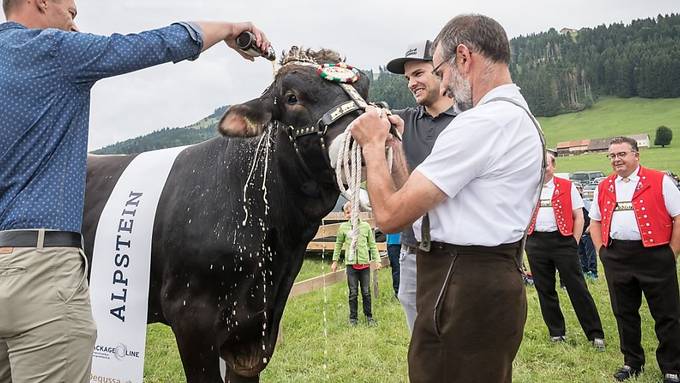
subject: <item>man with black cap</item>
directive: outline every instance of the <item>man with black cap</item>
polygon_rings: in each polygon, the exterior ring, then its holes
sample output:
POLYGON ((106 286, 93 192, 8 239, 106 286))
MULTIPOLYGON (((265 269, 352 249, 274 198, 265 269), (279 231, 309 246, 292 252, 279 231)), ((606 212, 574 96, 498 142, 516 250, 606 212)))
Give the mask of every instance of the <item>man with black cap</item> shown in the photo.
MULTIPOLYGON (((387 70, 396 74, 403 74, 408 82, 408 87, 416 100, 417 106, 395 111, 404 121, 404 129, 401 146, 406 159, 409 173, 419 165, 430 153, 438 135, 451 121, 456 115, 451 98, 439 93, 440 81, 432 72, 431 40, 426 40, 410 45, 403 56, 392 60, 387 65, 387 70)), ((401 240, 401 251, 399 259, 400 271, 398 298, 404 309, 410 332, 412 331, 416 315, 416 239, 410 225, 403 229, 401 240)))

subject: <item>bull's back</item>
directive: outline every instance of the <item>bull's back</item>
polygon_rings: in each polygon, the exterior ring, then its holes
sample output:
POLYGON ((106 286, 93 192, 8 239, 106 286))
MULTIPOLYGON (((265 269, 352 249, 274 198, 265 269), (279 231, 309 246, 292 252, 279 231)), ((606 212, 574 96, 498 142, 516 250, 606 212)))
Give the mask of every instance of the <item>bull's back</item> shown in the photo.
POLYGON ((97 225, 102 212, 109 197, 118 180, 123 172, 136 155, 88 155, 87 164, 87 174, 84 215, 83 218, 83 233, 85 244, 85 251, 89 258, 91 259, 97 225))

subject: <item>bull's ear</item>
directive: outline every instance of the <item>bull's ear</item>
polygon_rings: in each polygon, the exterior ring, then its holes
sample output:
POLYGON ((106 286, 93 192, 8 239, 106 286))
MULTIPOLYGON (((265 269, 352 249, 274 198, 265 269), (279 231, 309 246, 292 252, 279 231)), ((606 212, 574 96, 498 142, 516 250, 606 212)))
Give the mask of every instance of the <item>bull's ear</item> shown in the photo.
POLYGON ((263 99, 259 98, 246 102, 246 103, 233 106, 225 113, 218 124, 218 130, 223 136, 250 137, 257 136, 263 133, 265 128, 272 118, 272 113, 267 109, 272 106, 266 104, 263 99))

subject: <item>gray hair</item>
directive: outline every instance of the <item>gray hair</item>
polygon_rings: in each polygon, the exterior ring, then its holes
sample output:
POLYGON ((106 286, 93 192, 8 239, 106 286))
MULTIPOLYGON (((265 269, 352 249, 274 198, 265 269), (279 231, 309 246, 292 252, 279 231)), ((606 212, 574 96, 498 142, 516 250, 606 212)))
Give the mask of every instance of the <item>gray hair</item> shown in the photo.
POLYGON ((629 137, 619 136, 621 137, 616 137, 610 140, 609 145, 627 143, 629 144, 634 152, 638 152, 639 151, 637 141, 634 139, 629 137))
POLYGON ((442 29, 437 36, 432 45, 432 50, 441 45, 443 56, 447 61, 455 56, 458 45, 462 44, 468 47, 471 51, 476 52, 495 63, 503 63, 508 64, 510 60, 510 47, 506 32, 498 22, 487 16, 476 14, 466 14, 457 16, 450 20, 442 29))

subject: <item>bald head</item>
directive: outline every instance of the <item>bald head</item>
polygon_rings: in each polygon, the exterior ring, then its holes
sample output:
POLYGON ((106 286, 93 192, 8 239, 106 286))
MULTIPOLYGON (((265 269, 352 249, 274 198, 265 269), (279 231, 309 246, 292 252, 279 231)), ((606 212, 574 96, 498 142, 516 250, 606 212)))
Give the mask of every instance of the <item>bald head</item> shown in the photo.
POLYGON ((17 5, 17 4, 21 2, 21 0, 3 0, 3 9, 5 16, 9 16, 12 11, 17 5))
POLYGON ((77 10, 75 0, 3 0, 3 10, 8 21, 13 21, 23 25, 30 29, 44 29, 51 28, 60 29, 66 31, 77 31, 77 27, 74 21, 77 14, 77 10))

